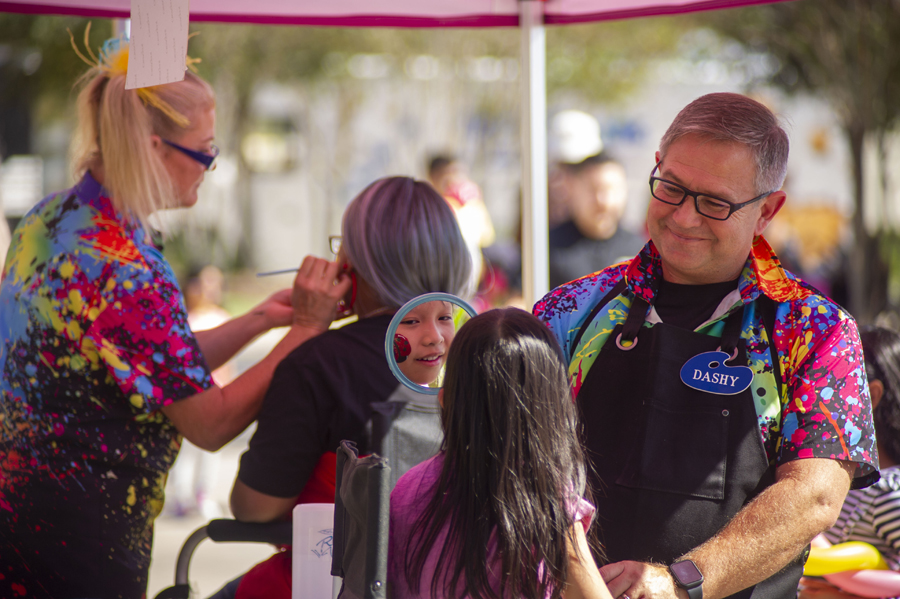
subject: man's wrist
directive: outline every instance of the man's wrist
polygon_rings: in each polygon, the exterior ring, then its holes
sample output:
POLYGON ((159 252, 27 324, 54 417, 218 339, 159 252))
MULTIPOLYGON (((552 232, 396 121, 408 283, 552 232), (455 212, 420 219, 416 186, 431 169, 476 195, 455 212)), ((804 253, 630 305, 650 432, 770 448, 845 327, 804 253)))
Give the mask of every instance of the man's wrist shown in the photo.
POLYGON ((680 586, 667 565, 663 563, 661 564, 653 564, 658 565, 664 576, 668 578, 669 583, 674 593, 674 596, 678 599, 690 599, 690 598, 686 590, 680 586))
POLYGON ((673 580, 673 585, 675 592, 676 597, 679 599, 690 599, 687 590, 680 586, 673 580))

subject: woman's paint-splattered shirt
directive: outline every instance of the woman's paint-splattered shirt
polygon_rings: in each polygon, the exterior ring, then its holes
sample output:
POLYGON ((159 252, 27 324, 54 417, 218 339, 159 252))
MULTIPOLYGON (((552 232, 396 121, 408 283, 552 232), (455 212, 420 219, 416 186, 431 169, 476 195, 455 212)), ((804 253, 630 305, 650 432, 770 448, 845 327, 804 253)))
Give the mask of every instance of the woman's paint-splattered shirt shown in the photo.
MULTIPOLYGON (((841 308, 784 269, 763 237, 756 238, 736 289, 724 299, 711 318, 696 331, 721 337, 725 316, 744 305, 741 337, 746 340, 749 363, 754 372, 752 388, 761 436, 770 463, 783 464, 795 459, 814 457, 859 462, 854 481, 854 489, 877 481, 877 454, 862 350, 855 322, 841 308), (776 302, 774 341, 783 385, 778 389, 768 335, 757 300, 762 292, 776 302)), ((639 295, 652 305, 662 276, 662 262, 651 240, 637 257, 554 289, 534 306, 534 313, 546 323, 556 335, 570 363, 569 374, 575 395, 614 327, 625 321, 634 296, 639 295), (591 310, 624 276, 626 289, 602 308, 584 332, 576 348, 571 346, 591 310)), ((652 308, 643 326, 662 322, 652 308)))
POLYGON ((0 288, 0 597, 43 596, 138 597, 145 593, 154 519, 161 509, 165 476, 179 450, 180 436, 159 408, 212 386, 210 373, 188 324, 181 294, 169 265, 141 228, 122 221, 104 190, 88 173, 75 188, 43 199, 22 221, 14 233, 0 288))

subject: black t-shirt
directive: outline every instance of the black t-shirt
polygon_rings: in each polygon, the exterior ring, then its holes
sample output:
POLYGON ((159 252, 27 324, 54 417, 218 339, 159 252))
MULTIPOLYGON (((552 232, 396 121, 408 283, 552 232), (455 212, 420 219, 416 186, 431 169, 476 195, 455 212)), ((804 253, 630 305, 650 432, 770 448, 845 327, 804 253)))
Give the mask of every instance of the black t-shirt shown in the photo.
POLYGON ((694 330, 710 318, 725 296, 737 289, 738 279, 726 282, 703 285, 683 285, 661 280, 657 296, 654 305, 659 316, 664 323, 694 330))
POLYGON ((387 315, 369 318, 323 334, 304 343, 285 358, 276 369, 258 418, 258 425, 248 449, 241 457, 238 479, 256 491, 276 497, 294 497, 302 491, 323 453, 336 451, 341 440, 354 440, 362 455, 369 452, 366 424, 370 420, 372 403, 386 401, 399 384, 389 369, 384 351, 384 340, 391 318, 387 315))
POLYGON ((610 239, 591 239, 584 236, 572 221, 568 221, 552 229, 549 234, 549 285, 553 288, 602 269, 624 259, 632 258, 641 250, 645 243, 641 237, 619 227, 610 239))

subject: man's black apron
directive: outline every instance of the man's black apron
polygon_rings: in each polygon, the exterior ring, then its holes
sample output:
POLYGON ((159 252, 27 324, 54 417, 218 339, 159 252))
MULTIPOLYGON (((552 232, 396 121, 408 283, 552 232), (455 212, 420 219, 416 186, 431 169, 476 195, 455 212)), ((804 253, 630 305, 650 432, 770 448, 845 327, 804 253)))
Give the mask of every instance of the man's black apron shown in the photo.
MULTIPOLYGON (((642 327, 650 304, 637 296, 625 323, 616 326, 586 376, 577 399, 584 425, 586 445, 594 471, 589 478, 597 507, 598 524, 607 562, 630 560, 668 564, 714 536, 754 497, 775 481, 774 465, 769 467, 758 427, 751 387, 736 395, 719 395, 690 388, 680 378, 681 368, 691 357, 720 348, 731 356, 737 348, 737 358, 728 365, 747 365, 745 341, 740 338, 742 308, 728 316, 721 339, 663 323, 642 327), (636 338, 637 343, 626 349, 628 339, 636 338)), ((760 599, 794 599, 804 560, 800 556, 778 574, 732 597, 760 599)))

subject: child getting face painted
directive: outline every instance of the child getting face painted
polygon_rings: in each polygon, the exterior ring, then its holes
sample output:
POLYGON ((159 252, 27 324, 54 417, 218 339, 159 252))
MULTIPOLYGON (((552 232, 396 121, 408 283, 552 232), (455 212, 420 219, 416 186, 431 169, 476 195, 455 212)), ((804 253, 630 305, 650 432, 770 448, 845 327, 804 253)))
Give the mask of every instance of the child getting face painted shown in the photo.
POLYGON ((409 311, 398 326, 394 341, 394 353, 401 371, 412 381, 420 385, 429 385, 438 378, 445 362, 446 354, 455 334, 455 324, 453 318, 453 304, 443 301, 431 301, 418 306, 409 311))

